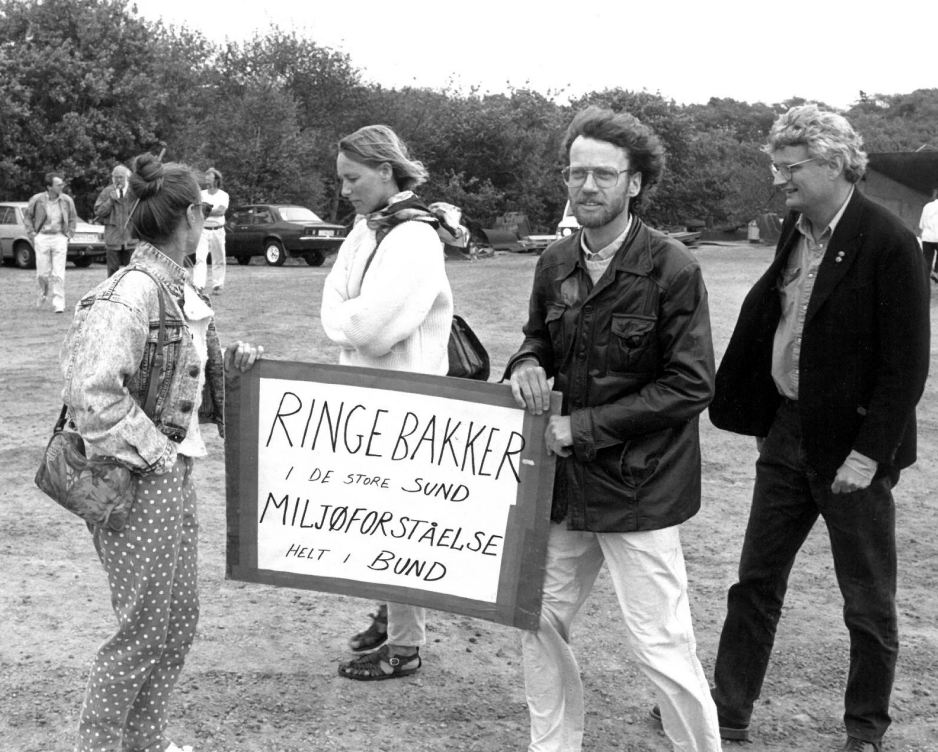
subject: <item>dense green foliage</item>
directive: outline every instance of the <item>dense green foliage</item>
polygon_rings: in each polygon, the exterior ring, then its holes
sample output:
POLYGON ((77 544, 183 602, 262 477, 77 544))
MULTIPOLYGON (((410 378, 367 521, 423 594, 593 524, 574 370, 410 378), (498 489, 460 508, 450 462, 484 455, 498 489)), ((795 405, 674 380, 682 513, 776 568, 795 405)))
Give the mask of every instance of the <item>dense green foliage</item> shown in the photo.
MULTIPOLYGON (((166 159, 222 170, 233 201, 296 201, 332 219, 347 220, 350 208, 338 196, 334 175, 335 144, 340 137, 367 123, 384 122, 395 128, 430 169, 431 181, 421 192, 429 200, 448 200, 462 207, 472 228, 491 226, 496 216, 508 211, 523 211, 537 230, 550 230, 561 216, 566 194, 558 173, 564 162, 560 149, 565 127, 577 109, 591 103, 629 111, 657 130, 668 150, 667 172, 643 213, 659 227, 697 222, 710 226, 736 226, 780 204, 772 189, 767 158, 759 149, 775 117, 798 100, 770 105, 723 99, 685 106, 649 91, 606 90, 562 103, 560 93, 516 89, 504 94, 409 88, 395 91, 364 83, 348 56, 276 27, 246 42, 215 45, 193 30, 166 27, 139 17, 129 0, 0 0, 0 199, 24 199, 41 188, 44 172, 62 171, 84 217, 114 164, 144 151, 166 149, 166 159)), ((938 148, 938 88, 904 94, 867 96, 864 92, 846 114, 863 135, 870 152, 938 148)))

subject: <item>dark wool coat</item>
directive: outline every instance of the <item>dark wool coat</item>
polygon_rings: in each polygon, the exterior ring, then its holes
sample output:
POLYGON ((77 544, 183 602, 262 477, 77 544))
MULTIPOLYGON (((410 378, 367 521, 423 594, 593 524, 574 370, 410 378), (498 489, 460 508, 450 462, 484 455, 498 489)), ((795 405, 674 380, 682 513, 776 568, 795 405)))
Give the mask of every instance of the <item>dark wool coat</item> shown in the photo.
MULTIPOLYGON (((880 463, 880 472, 894 472, 912 464, 916 457, 915 407, 922 394, 928 369, 930 345, 929 314, 930 286, 917 240, 896 216, 855 190, 826 250, 806 314, 799 367, 799 406, 807 461, 820 475, 832 478, 852 449, 880 463)), ((773 339, 782 313, 777 281, 800 237, 796 224, 799 214, 791 212, 784 223, 774 261, 746 297, 733 334, 717 374, 716 393, 709 415, 717 428, 764 438, 767 434, 781 400, 771 375, 773 339)))

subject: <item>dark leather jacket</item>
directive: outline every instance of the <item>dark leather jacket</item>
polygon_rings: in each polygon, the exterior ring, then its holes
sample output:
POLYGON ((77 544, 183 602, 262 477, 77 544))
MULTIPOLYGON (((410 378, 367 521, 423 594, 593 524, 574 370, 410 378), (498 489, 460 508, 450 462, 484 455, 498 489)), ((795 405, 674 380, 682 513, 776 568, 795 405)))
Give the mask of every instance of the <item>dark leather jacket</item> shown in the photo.
POLYGON ((582 260, 579 232, 554 244, 544 252, 537 264, 523 346, 509 361, 506 377, 520 359, 535 357, 563 395, 563 414, 572 416, 574 454, 557 460, 552 520, 567 519, 568 528, 601 532, 625 532, 660 529, 681 523, 699 511, 701 491, 698 417, 713 397, 714 364, 707 295, 699 264, 681 244, 633 219, 632 228, 602 278, 593 286, 582 260))

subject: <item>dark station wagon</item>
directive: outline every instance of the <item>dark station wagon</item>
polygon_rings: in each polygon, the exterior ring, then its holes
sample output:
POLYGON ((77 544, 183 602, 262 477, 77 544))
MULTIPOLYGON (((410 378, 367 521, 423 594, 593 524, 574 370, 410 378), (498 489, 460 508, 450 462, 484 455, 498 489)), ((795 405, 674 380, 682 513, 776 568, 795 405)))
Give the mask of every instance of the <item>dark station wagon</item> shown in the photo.
POLYGON ((256 204, 236 207, 228 212, 226 219, 226 255, 235 257, 239 264, 247 265, 253 256, 264 256, 267 265, 282 266, 288 257, 302 257, 311 266, 321 266, 328 255, 337 252, 346 235, 346 228, 341 225, 326 223, 308 208, 290 204, 256 204))

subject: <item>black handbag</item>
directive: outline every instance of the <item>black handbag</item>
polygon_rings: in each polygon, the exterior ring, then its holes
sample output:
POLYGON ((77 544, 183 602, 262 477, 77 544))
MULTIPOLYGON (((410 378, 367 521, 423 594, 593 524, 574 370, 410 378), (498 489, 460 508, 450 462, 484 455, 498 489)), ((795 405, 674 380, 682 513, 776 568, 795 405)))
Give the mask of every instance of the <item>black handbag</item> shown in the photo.
MULTIPOLYGON (((135 500, 137 479, 134 469, 124 462, 114 457, 86 457, 84 441, 79 433, 69 428, 67 424, 68 407, 64 404, 35 477, 36 485, 47 495, 63 507, 92 525, 118 531, 122 530, 135 500)), ((162 286, 156 278, 138 266, 135 270, 147 273, 157 285, 159 293, 160 323, 153 367, 148 376, 144 411, 151 418, 154 414, 159 380, 153 378, 153 372, 162 373, 165 332, 165 306, 162 286)))
MULTIPOLYGON (((460 316, 454 315, 452 320, 448 345, 449 368, 447 376, 476 380, 487 381, 490 374, 490 362, 488 354, 481 342, 464 319, 460 316)), ((386 233, 378 236, 378 241, 374 250, 366 261, 362 276, 362 281, 367 272, 386 233)))
POLYGON ((488 354, 483 345, 464 319, 458 315, 453 315, 450 336, 448 344, 449 370, 447 376, 484 381, 488 380, 490 372, 490 363, 488 354))

